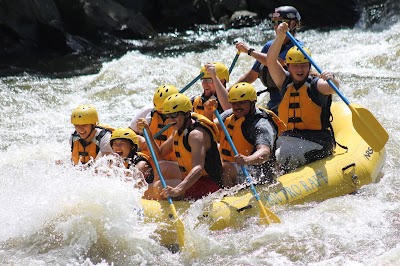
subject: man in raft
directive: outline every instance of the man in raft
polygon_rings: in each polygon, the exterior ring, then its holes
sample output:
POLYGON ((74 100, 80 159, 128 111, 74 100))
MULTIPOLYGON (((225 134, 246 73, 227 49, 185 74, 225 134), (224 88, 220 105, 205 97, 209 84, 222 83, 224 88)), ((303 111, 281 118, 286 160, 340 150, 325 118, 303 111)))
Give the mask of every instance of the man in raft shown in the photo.
MULTIPOLYGON (((310 76, 311 63, 298 47, 293 47, 286 53, 286 58, 287 72, 278 61, 279 50, 286 37, 286 33, 289 29, 288 23, 282 22, 276 29, 276 38, 272 44, 267 55, 265 63, 268 67, 272 78, 280 90, 283 97, 278 109, 279 117, 284 121, 287 126, 287 130, 283 132, 277 141, 276 157, 282 168, 286 172, 296 169, 298 167, 323 158, 332 154, 335 144, 332 127, 330 123, 331 113, 330 109, 332 100, 332 96, 335 92, 326 80, 331 80, 339 88, 339 82, 331 72, 327 71, 322 72, 319 78, 310 76)), ((302 48, 310 56, 312 55, 307 48, 302 48)))
MULTIPOLYGON (((269 50, 273 40, 269 40, 262 48, 261 52, 255 51, 255 49, 251 48, 246 44, 242 42, 239 42, 235 45, 239 52, 246 53, 251 56, 256 60, 251 69, 239 78, 237 83, 244 82, 252 83, 259 78, 262 83, 267 89, 258 92, 258 96, 265 91, 269 92, 270 99, 267 105, 268 109, 273 111, 277 114, 278 110, 278 106, 282 98, 278 88, 272 79, 269 72, 268 67, 265 63, 265 57, 269 50)), ((280 23, 284 22, 288 23, 291 34, 295 37, 297 29, 300 27, 300 22, 301 18, 300 14, 296 8, 292 6, 281 6, 276 8, 272 14, 270 14, 272 24, 275 31, 280 23)), ((286 37, 280 48, 278 59, 282 66, 286 67, 284 60, 289 49, 295 45, 286 37)), ((302 45, 304 44, 300 41, 297 41, 302 45)))
POLYGON ((186 199, 198 199, 210 193, 217 191, 220 187, 222 165, 217 145, 219 132, 217 126, 211 121, 202 115, 192 112, 193 107, 190 98, 183 94, 178 93, 170 96, 163 102, 163 113, 174 130, 173 134, 160 146, 156 144, 150 131, 148 126, 143 119, 139 120, 137 126, 141 129, 146 128, 157 158, 161 158, 172 151, 175 153, 179 167, 181 171, 181 175, 173 179, 166 180, 167 187, 163 190, 160 182, 153 184, 153 188, 158 191, 159 198, 163 198, 168 197, 186 199))
POLYGON ((236 157, 231 146, 222 130, 220 141, 220 150, 223 161, 223 167, 222 184, 226 187, 230 187, 244 182, 246 178, 241 168, 243 166, 247 167, 249 172, 253 177, 257 177, 260 183, 271 182, 275 179, 273 173, 274 167, 274 149, 277 136, 278 130, 284 128, 284 124, 280 120, 273 112, 256 106, 257 98, 257 94, 255 88, 250 83, 244 82, 240 82, 233 86, 229 92, 229 101, 232 105, 232 109, 228 110, 220 115, 228 132, 238 152, 236 157))
POLYGON ((201 83, 203 88, 203 92, 201 95, 193 96, 191 99, 193 107, 193 111, 206 117, 212 121, 215 117, 213 111, 214 102, 218 104, 217 110, 221 113, 225 110, 232 108, 228 100, 228 92, 226 88, 226 85, 229 80, 229 71, 227 67, 223 64, 219 62, 214 62, 212 63, 207 63, 202 67, 200 72, 205 74, 201 79, 201 83))

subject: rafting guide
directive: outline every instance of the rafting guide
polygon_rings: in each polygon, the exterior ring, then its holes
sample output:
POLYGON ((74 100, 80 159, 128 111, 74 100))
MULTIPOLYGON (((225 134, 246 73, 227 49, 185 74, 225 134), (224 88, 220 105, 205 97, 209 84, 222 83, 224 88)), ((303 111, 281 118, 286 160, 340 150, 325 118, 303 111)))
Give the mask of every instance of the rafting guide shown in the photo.
MULTIPOLYGON (((265 61, 265 58, 274 40, 269 40, 263 47, 260 52, 256 51, 254 48, 250 48, 245 42, 239 42, 235 45, 239 52, 244 53, 256 59, 251 69, 241 76, 236 83, 244 82, 253 83, 259 78, 262 83, 266 88, 265 90, 259 90, 256 95, 260 95, 265 92, 269 92, 269 100, 267 104, 267 109, 274 111, 277 115, 278 111, 278 107, 282 97, 277 86, 272 79, 268 69, 268 66, 265 61)), ((295 36, 296 32, 300 27, 300 22, 301 18, 300 14, 296 8, 292 6, 281 6, 274 9, 274 13, 270 14, 272 24, 275 32, 280 22, 287 22, 290 28, 290 32, 295 36)), ((282 44, 279 53, 278 60, 282 66, 286 68, 285 59, 287 53, 290 48, 295 45, 287 37, 282 44)))

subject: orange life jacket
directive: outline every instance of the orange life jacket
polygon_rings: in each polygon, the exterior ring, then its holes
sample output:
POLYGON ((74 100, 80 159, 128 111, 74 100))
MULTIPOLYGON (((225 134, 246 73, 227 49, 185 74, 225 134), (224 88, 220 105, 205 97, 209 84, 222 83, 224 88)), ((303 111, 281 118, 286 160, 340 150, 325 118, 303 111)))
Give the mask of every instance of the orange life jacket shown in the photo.
MULTIPOLYGON (((243 133, 241 128, 242 124, 245 120, 245 116, 241 117, 242 118, 237 119, 233 113, 232 115, 226 118, 224 122, 226 128, 239 154, 246 156, 248 156, 254 152, 254 145, 248 142, 243 133)), ((234 162, 234 153, 229 142, 226 137, 224 132, 221 132, 220 145, 219 147, 223 161, 234 162)))
MULTIPOLYGON (((238 152, 240 154, 247 156, 251 155, 255 150, 254 145, 249 142, 243 134, 242 129, 242 124, 245 120, 246 117, 244 116, 238 119, 237 120, 234 114, 226 118, 224 122, 226 128, 233 141, 238 152)), ((223 161, 234 162, 234 153, 229 142, 226 138, 224 132, 221 132, 220 145, 220 150, 223 161)), ((262 113, 262 115, 268 119, 278 132, 278 136, 282 131, 286 130, 286 127, 282 120, 273 112, 267 109, 262 108, 258 107, 262 113)))
POLYGON ((191 131, 197 127, 201 127, 205 129, 209 134, 211 138, 211 147, 206 153, 204 169, 202 175, 203 176, 209 175, 217 182, 219 183, 221 178, 221 173, 222 167, 220 155, 217 146, 217 140, 219 136, 219 131, 216 125, 211 121, 205 117, 199 114, 193 112, 190 117, 195 121, 190 127, 186 129, 180 134, 176 131, 174 132, 173 145, 173 149, 176 156, 179 167, 182 173, 182 178, 186 177, 188 173, 192 170, 192 157, 191 150, 190 146, 188 142, 188 136, 191 131))
POLYGON ((144 161, 148 163, 151 167, 151 174, 147 177, 145 178, 147 183, 149 184, 153 182, 154 180, 154 169, 156 169, 154 162, 151 157, 146 154, 141 152, 137 152, 135 157, 133 158, 127 158, 124 160, 124 164, 127 169, 128 169, 132 166, 137 166, 135 165, 141 161, 144 161))
MULTIPOLYGON (((207 117, 209 119, 212 120, 216 118, 217 117, 213 114, 212 113, 212 117, 208 117, 206 115, 204 104, 206 101, 203 96, 196 96, 192 102, 194 112, 202 115, 207 117)), ((223 110, 219 103, 217 98, 214 98, 217 100, 218 104, 217 110, 221 113, 223 112, 223 110)))
MULTIPOLYGON (((150 130, 152 133, 154 135, 167 125, 166 120, 163 120, 161 115, 157 112, 156 111, 152 111, 151 116, 151 120, 149 126, 150 130)), ((155 141, 159 146, 167 140, 168 138, 173 132, 174 131, 172 127, 170 127, 166 130, 156 138, 155 137, 155 141)), ((174 153, 172 151, 171 153, 167 155, 163 158, 159 158, 162 159, 172 161, 176 161, 176 157, 174 153)), ((150 151, 148 150, 144 150, 141 152, 145 154, 150 157, 150 151)))
POLYGON ((318 103, 319 101, 315 95, 311 92, 311 77, 309 77, 305 83, 298 89, 294 87, 293 83, 289 83, 283 91, 282 90, 283 98, 278 109, 279 116, 287 126, 287 130, 292 130, 296 129, 303 130, 324 130, 329 128, 330 124, 329 120, 330 118, 330 100, 327 106, 323 107, 318 103))
POLYGON ((90 142, 86 143, 80 138, 79 134, 75 131, 72 135, 71 158, 73 164, 76 165, 80 162, 84 165, 92 159, 96 158, 100 150, 100 142, 101 140, 107 132, 111 132, 111 130, 98 126, 96 126, 94 130, 97 128, 102 129, 90 142))
POLYGON ((204 116, 204 106, 203 101, 201 96, 196 96, 198 97, 194 98, 193 105, 193 111, 204 116))

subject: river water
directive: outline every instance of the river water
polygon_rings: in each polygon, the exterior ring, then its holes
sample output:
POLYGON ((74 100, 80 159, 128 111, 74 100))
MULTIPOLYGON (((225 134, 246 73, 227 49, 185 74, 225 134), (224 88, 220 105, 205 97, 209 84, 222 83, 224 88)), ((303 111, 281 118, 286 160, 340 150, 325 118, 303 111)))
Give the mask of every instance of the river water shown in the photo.
MULTIPOLYGON (((158 243, 154 235, 155 224, 144 224, 135 210, 140 209, 140 193, 121 180, 122 174, 117 171, 100 174, 77 171, 68 164, 70 149, 67 139, 73 130, 70 120, 71 110, 79 104, 90 103, 97 107, 101 122, 117 127, 127 126, 137 110, 150 103, 155 89, 162 84, 173 84, 181 89, 198 75, 203 62, 220 61, 229 66, 235 55, 234 40, 244 40, 259 50, 265 41, 274 37, 273 31, 264 24, 256 27, 225 31, 206 31, 164 35, 151 43, 163 42, 167 48, 159 52, 149 52, 150 41, 131 41, 139 49, 130 51, 118 59, 103 64, 101 70, 96 74, 63 78, 51 78, 28 75, 4 77, 0 79, 0 173, 0 265, 259 265, 398 265, 400 261, 400 183, 398 175, 400 167, 400 133, 398 104, 400 100, 400 24, 381 25, 369 30, 359 28, 335 30, 321 32, 312 30, 300 32, 298 36, 312 52, 315 62, 323 69, 333 70, 340 80, 342 93, 353 103, 359 104, 370 110, 388 131, 390 137, 386 146, 387 158, 378 182, 361 188, 357 194, 332 199, 319 203, 277 207, 275 211, 282 221, 279 225, 259 226, 256 219, 248 221, 242 228, 211 232, 206 226, 197 223, 197 216, 207 200, 197 202, 181 219, 185 222, 187 243, 196 247, 196 254, 173 253, 158 243), (63 160, 64 164, 56 165, 54 160, 63 160)), ((253 59, 242 53, 233 71, 230 84, 251 67, 253 59)), ((198 94, 202 88, 198 81, 186 93, 190 95, 198 94)), ((259 91, 263 87, 258 80, 255 84, 259 91)), ((265 102, 268 96, 263 94, 260 102, 265 102)))

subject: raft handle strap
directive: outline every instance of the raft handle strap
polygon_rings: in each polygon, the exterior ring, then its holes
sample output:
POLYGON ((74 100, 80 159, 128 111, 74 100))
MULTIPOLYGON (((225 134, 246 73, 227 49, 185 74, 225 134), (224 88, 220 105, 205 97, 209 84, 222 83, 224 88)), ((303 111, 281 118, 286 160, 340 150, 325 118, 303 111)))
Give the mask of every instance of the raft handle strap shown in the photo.
POLYGON ((250 204, 241 208, 237 209, 237 212, 241 212, 247 209, 250 209, 254 207, 250 204))
POLYGON ((342 171, 344 171, 350 168, 350 167, 354 167, 357 165, 354 163, 352 163, 342 168, 342 171))

